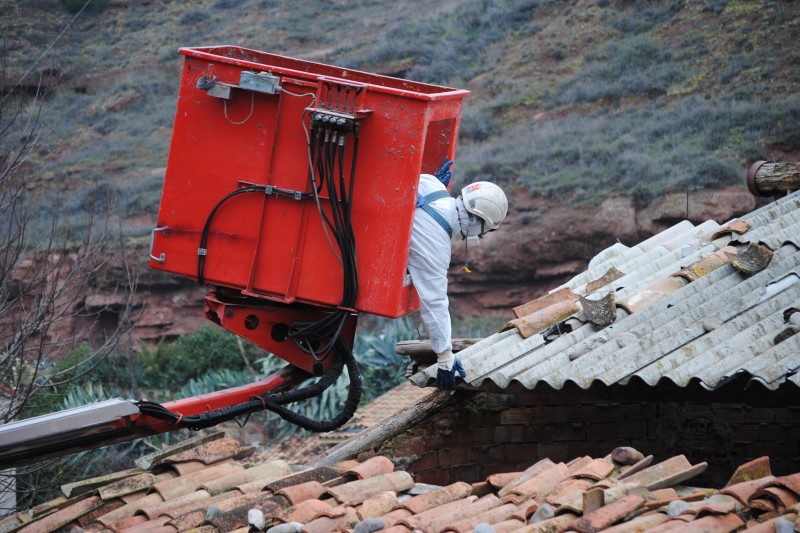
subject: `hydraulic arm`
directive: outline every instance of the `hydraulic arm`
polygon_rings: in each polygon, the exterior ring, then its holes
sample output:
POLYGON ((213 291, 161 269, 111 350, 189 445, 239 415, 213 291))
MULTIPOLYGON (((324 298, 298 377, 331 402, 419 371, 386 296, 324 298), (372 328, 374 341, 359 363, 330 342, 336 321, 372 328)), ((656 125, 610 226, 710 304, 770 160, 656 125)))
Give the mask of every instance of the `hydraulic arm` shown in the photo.
POLYGON ((418 299, 407 272, 408 249, 420 173, 434 173, 443 159, 454 159, 462 101, 467 91, 382 76, 230 46, 180 49, 185 58, 157 226, 150 235, 150 267, 189 278, 209 288, 204 314, 210 320, 291 363, 284 369, 256 383, 170 403, 119 399, 0 426, 0 468, 182 428, 201 429, 260 410, 270 410, 292 423, 316 432, 335 429, 352 417, 362 394, 361 376, 352 351, 358 314, 364 312, 394 318, 418 309, 418 299), (320 395, 346 370, 351 385, 341 412, 329 420, 311 420, 291 410, 290 404, 320 395), (310 376, 317 379, 312 385, 301 386, 310 376))

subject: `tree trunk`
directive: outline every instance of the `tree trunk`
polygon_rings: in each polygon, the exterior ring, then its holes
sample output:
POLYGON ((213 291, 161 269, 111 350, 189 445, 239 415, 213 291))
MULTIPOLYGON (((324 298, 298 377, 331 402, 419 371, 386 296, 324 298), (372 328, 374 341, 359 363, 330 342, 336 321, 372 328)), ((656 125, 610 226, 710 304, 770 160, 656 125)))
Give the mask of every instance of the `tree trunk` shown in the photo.
POLYGON ((758 161, 751 166, 748 172, 747 182, 750 192, 757 196, 773 196, 783 194, 800 189, 800 162, 783 162, 775 163, 762 161, 758 161))

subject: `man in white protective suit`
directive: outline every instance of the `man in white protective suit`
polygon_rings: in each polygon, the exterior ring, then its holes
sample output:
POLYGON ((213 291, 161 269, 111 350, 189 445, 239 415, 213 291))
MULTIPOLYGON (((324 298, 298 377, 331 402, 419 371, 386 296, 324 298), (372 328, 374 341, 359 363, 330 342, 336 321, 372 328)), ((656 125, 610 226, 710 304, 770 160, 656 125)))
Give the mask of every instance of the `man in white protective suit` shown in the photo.
POLYGON ((477 245, 485 233, 496 230, 507 214, 507 199, 501 188, 492 183, 484 181, 475 182, 463 188, 459 198, 452 198, 446 189, 452 175, 449 169, 453 162, 447 160, 435 175, 425 174, 420 175, 417 206, 413 222, 408 263, 408 269, 420 299, 420 309, 421 317, 430 337, 432 348, 437 355, 437 385, 444 389, 454 389, 456 372, 465 380, 467 371, 452 352, 451 327, 447 292, 448 284, 447 273, 451 257, 451 240, 460 234, 467 247, 477 245))

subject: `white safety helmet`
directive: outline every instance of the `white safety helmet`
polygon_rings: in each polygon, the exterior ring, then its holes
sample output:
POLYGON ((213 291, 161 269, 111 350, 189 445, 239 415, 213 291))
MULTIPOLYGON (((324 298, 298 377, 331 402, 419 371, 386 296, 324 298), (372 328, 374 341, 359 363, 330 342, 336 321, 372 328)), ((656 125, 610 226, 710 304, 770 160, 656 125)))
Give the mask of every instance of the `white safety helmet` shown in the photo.
POLYGON ((471 184, 463 188, 461 192, 463 202, 467 211, 480 218, 484 221, 484 231, 494 231, 500 224, 506 216, 508 208, 508 202, 506 196, 501 188, 491 182, 479 181, 471 184))

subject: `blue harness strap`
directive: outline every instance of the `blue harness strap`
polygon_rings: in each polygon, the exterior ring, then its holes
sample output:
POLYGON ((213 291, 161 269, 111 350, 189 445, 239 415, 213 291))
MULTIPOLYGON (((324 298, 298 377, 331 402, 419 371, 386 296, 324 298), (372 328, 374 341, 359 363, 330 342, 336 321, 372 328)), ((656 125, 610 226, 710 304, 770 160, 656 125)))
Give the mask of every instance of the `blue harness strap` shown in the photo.
POLYGON ((429 204, 434 201, 450 196, 447 190, 439 190, 424 196, 418 193, 418 195, 416 207, 422 209, 427 213, 447 232, 448 236, 452 239, 452 228, 445 218, 429 204))

